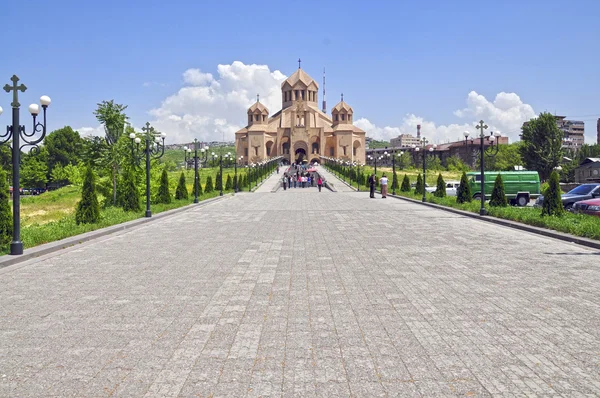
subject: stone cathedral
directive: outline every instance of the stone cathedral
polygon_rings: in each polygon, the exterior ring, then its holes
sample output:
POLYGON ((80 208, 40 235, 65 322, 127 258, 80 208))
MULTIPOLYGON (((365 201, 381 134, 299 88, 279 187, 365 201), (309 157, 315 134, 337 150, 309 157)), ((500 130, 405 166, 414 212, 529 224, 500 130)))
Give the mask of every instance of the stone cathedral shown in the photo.
POLYGON ((321 163, 321 156, 337 158, 365 163, 365 132, 353 125, 353 109, 342 100, 331 110, 331 116, 327 115, 324 100, 322 111, 318 105, 318 83, 300 68, 281 84, 282 95, 282 109, 269 116, 269 111, 258 99, 247 111, 247 126, 235 133, 236 152, 238 159, 243 156, 242 164, 255 163, 270 157, 281 156, 290 163, 315 162, 321 163))

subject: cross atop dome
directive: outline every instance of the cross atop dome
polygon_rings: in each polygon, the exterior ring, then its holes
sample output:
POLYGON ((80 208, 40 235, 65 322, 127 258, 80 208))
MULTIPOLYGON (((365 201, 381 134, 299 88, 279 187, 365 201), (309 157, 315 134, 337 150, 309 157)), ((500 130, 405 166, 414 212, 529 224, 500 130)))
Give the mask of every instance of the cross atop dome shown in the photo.
POLYGON ((299 57, 298 62, 298 68, 301 69, 301 60, 299 57))

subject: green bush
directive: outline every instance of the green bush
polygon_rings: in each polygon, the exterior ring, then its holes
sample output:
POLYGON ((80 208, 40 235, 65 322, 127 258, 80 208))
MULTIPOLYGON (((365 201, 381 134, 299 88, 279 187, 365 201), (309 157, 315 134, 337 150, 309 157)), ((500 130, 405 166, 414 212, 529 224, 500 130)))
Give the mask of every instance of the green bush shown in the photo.
POLYGON ((212 178, 211 176, 207 176, 207 178, 204 191, 206 193, 210 193, 214 191, 213 185, 212 178))
POLYGON ((402 182, 400 190, 403 192, 409 192, 411 189, 410 184, 410 180, 407 174, 405 174, 402 182))
POLYGON ((395 171, 393 172, 392 183, 391 188, 394 193, 396 189, 398 189, 398 182, 397 173, 395 171))
POLYGON ((237 175, 234 175, 233 179, 232 180, 232 185, 235 191, 237 187, 238 189, 239 187, 239 180, 237 175))
POLYGON ((503 181, 501 174, 498 174, 495 181, 494 186, 489 204, 494 207, 506 207, 508 204, 507 199, 505 193, 503 181))
POLYGON ((189 197, 186 184, 186 180, 184 172, 181 172, 181 173, 175 195, 175 199, 179 200, 184 199, 188 199, 189 197))
POLYGON ((559 176, 557 172, 553 171, 550 176, 549 181, 549 185, 547 189, 543 192, 544 197, 541 216, 546 216, 544 215, 552 216, 561 216, 564 210, 561 199, 560 187, 559 182, 559 176))
POLYGON ((203 194, 202 189, 202 185, 200 180, 200 176, 199 175, 197 181, 196 178, 194 183, 195 185, 195 189, 199 190, 198 191, 198 196, 201 196, 203 194))
POLYGON ((171 203, 171 197, 169 189, 169 183, 168 174, 166 168, 163 168, 163 171, 161 175, 159 189, 156 198, 156 203, 168 204, 171 203))
POLYGON ((465 172, 463 171, 461 178, 459 188, 458 186, 457 193, 456 202, 460 204, 465 203, 470 203, 472 200, 472 195, 469 183, 465 172))
POLYGON ((424 189, 425 191, 425 187, 421 174, 418 174, 414 192, 416 193, 414 194, 421 194, 422 196, 424 189))
POLYGON ((88 166, 86 170, 82 190, 82 199, 78 202, 76 210, 75 219, 76 224, 93 224, 98 222, 100 215, 100 208, 95 187, 95 177, 92 168, 88 166))
POLYGON ((214 183, 215 189, 217 191, 221 191, 222 189, 222 178, 220 170, 219 172, 217 172, 214 183))
POLYGON ((446 195, 446 184, 441 173, 439 173, 437 180, 437 185, 435 193, 434 191, 434 196, 439 197, 445 197, 446 195))
POLYGON ((226 180, 225 186, 225 190, 227 190, 228 191, 233 189, 233 182, 231 177, 228 173, 226 180))
POLYGON ((119 185, 117 201, 120 206, 127 212, 137 212, 141 210, 139 192, 135 176, 134 171, 131 167, 127 167, 122 174, 121 178, 119 180, 119 185))
POLYGON ((9 187, 7 183, 7 175, 4 169, 0 168, 0 246, 7 246, 12 240, 13 225, 11 208, 9 201, 10 200, 9 187))

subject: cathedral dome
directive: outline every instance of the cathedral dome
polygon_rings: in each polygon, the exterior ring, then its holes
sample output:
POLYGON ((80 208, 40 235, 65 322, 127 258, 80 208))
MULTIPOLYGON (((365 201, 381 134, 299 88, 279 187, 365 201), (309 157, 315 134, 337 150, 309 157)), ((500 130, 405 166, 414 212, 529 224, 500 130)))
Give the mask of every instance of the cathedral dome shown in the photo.
POLYGON ((300 68, 289 77, 283 82, 281 86, 282 88, 287 84, 292 87, 295 87, 299 82, 303 83, 308 88, 312 83, 318 90, 318 85, 314 79, 313 79, 305 72, 300 68))
POLYGON ((257 111, 261 113, 262 114, 269 114, 268 108, 258 101, 251 106, 249 108, 247 113, 249 114, 254 113, 257 111))
POLYGON ((353 109, 346 103, 343 100, 333 107, 332 112, 333 113, 338 113, 344 111, 347 113, 353 113, 353 109))

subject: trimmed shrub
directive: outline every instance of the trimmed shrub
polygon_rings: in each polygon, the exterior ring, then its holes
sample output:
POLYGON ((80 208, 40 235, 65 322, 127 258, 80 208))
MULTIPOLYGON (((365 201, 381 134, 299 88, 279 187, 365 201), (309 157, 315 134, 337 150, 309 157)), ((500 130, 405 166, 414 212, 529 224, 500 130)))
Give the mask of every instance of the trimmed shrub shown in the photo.
POLYGON ((411 188, 410 185, 410 180, 406 173, 404 176, 400 190, 403 192, 409 192, 411 188))
POLYGON ((7 173, 0 167, 0 246, 4 247, 12 241, 13 226, 11 209, 9 201, 10 199, 9 186, 7 182, 7 173))
POLYGON ((441 173, 439 173, 437 180, 437 185, 435 193, 434 191, 434 196, 439 197, 445 197, 446 195, 446 185, 441 173))
POLYGON ((139 190, 137 186, 134 172, 132 168, 126 168, 123 173, 120 179, 118 194, 119 198, 118 202, 120 206, 122 206, 123 210, 127 212, 137 212, 141 211, 139 190))
POLYGON ((557 172, 553 171, 550 176, 548 188, 543 193, 544 197, 541 216, 546 216, 544 215, 552 216, 558 216, 562 215, 564 210, 561 199, 559 180, 559 176, 557 172))
POLYGON ((472 200, 472 195, 469 183, 465 172, 462 173, 460 184, 457 190, 457 197, 456 199, 457 203, 470 203, 472 200))
POLYGON ((214 183, 214 190, 218 191, 222 190, 222 184, 221 171, 217 172, 216 177, 214 183))
POLYGON ((160 180, 160 184, 156 199, 156 203, 168 204, 171 203, 171 196, 169 190, 169 183, 168 174, 166 168, 163 169, 160 180))
POLYGON ((423 180, 421 174, 418 174, 416 183, 415 188, 415 194, 423 194, 423 192, 425 189, 425 184, 424 186, 423 180))
POLYGON ((211 176, 208 176, 206 182, 204 191, 205 193, 209 193, 214 191, 213 185, 212 178, 211 176))
POLYGON ((233 182, 231 177, 228 173, 226 180, 225 186, 225 190, 227 190, 228 191, 233 189, 233 182))
POLYGON ((95 187, 95 177, 91 167, 88 166, 86 170, 82 190, 82 199, 78 202, 75 216, 76 224, 92 224, 98 222, 100 215, 100 208, 95 187))
POLYGON ((200 176, 198 176, 198 179, 194 181, 195 186, 194 188, 198 190, 198 196, 201 196, 203 194, 202 189, 201 181, 200 180, 200 176))
POLYGON ((187 189, 185 175, 183 171, 180 175, 179 182, 176 191, 175 195, 175 199, 179 200, 184 199, 188 199, 188 191, 187 189))
POLYGON ((236 176, 235 174, 232 180, 232 185, 234 190, 237 188, 235 187, 239 188, 239 183, 237 174, 236 176))
POLYGON ((496 178, 493 190, 491 195, 490 206, 499 207, 507 207, 508 203, 505 193, 503 181, 501 174, 498 174, 496 178))
POLYGON ((397 174, 395 171, 393 173, 391 189, 394 191, 399 188, 397 174))

